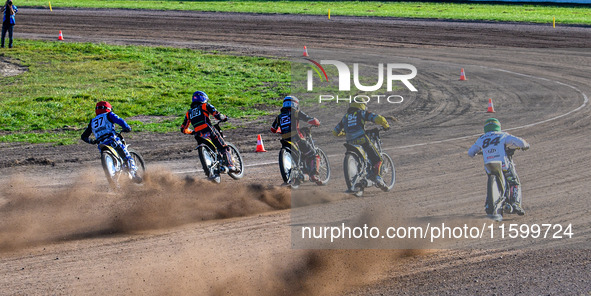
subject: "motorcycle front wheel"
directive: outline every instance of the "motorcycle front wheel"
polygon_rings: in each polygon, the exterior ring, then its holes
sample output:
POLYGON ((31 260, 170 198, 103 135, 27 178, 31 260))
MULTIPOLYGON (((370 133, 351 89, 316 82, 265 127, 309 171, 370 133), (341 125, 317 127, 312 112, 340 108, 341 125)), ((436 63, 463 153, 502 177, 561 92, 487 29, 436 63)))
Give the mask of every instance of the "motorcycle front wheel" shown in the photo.
POLYGON ((319 171, 318 178, 320 182, 318 185, 326 185, 328 182, 330 178, 331 173, 329 161, 327 156, 324 152, 324 151, 318 148, 317 151, 320 157, 319 171))
POLYGON ((236 147, 232 144, 228 143, 228 147, 230 148, 230 152, 232 159, 233 164, 239 172, 229 172, 228 175, 232 178, 236 180, 242 178, 244 175, 244 165, 243 160, 240 153, 236 147))
POLYGON ((389 155, 385 153, 382 153, 381 156, 383 160, 382 165, 380 169, 380 175, 382 178, 387 187, 387 191, 389 191, 394 187, 396 179, 395 171, 395 167, 393 161, 389 155))

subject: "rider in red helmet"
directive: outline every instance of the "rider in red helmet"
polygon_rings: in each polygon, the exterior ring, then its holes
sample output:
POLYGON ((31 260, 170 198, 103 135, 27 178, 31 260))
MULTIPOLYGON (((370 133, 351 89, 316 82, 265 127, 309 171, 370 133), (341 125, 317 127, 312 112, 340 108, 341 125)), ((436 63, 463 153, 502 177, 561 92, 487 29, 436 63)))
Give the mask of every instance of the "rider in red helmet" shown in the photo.
POLYGON ((85 142, 91 144, 105 145, 109 145, 116 149, 119 154, 126 162, 126 164, 132 172, 133 180, 138 183, 142 181, 141 177, 135 174, 137 168, 133 159, 127 150, 126 146, 122 143, 115 130, 115 124, 116 124, 122 127, 122 132, 130 132, 131 128, 125 121, 113 112, 111 104, 105 101, 101 101, 96 104, 95 110, 96 116, 89 123, 87 127, 81 136, 81 139, 85 142), (95 139, 90 139, 90 134, 94 134, 95 139))
POLYGON ((230 149, 226 144, 223 138, 216 128, 214 128, 210 120, 210 115, 223 122, 227 121, 228 117, 220 113, 213 105, 209 103, 209 99, 206 93, 202 91, 195 91, 192 97, 191 107, 185 115, 185 117, 180 129, 182 133, 189 134, 194 134, 198 143, 202 143, 204 139, 208 138, 213 142, 217 149, 223 156, 228 165, 227 167, 230 172, 237 172, 237 170, 233 163, 230 153, 230 149), (193 125, 193 130, 189 129, 189 125, 193 125))

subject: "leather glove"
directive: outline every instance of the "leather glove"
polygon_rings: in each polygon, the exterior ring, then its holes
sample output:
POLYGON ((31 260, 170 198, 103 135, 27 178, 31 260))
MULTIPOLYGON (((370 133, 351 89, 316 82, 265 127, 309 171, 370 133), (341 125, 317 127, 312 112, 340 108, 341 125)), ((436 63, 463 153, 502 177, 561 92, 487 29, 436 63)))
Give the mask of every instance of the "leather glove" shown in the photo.
POLYGON ((309 121, 308 120, 308 124, 315 126, 320 126, 320 121, 317 119, 315 118, 313 119, 309 121))
POLYGON ((338 133, 337 132, 333 130, 332 132, 334 136, 341 137, 339 136, 344 136, 345 134, 345 132, 341 131, 338 133))
POLYGON ((379 115, 378 115, 375 120, 375 123, 381 125, 385 129, 389 129, 390 127, 387 121, 383 116, 379 115))

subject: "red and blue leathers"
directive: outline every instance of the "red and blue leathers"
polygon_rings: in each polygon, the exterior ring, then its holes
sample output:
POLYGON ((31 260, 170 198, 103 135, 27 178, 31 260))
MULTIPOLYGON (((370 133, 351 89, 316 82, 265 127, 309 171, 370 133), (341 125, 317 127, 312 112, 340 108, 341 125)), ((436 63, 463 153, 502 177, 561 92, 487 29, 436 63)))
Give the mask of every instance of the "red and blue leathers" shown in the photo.
POLYGON ((206 139, 210 139, 213 143, 218 151, 225 159, 229 167, 233 169, 234 168, 232 158, 230 155, 230 150, 220 133, 211 125, 210 115, 213 115, 217 119, 221 121, 227 120, 227 116, 222 114, 212 105, 208 103, 193 102, 190 109, 186 112, 183 123, 180 128, 182 133, 189 134, 193 133, 197 142, 201 144, 206 139), (188 128, 191 124, 193 127, 193 132, 188 128))

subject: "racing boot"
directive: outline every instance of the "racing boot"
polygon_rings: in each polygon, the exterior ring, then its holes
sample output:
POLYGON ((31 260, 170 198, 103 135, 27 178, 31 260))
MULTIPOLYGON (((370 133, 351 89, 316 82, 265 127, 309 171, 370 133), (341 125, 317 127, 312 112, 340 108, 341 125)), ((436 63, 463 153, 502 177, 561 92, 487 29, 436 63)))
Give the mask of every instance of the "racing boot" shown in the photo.
POLYGON ((127 165, 129 170, 129 172, 132 178, 132 181, 139 184, 140 183, 143 181, 142 177, 138 175, 137 171, 137 167, 133 158, 129 158, 127 161, 127 165))
POLYGON ((235 166, 230 152, 228 147, 228 149, 223 155, 224 158, 227 165, 227 168, 229 172, 236 173, 239 171, 235 166))
POLYGON ((512 209, 513 207, 513 212, 519 214, 517 215, 523 216, 525 213, 524 209, 521 206, 522 197, 521 194, 521 188, 519 184, 517 184, 510 187, 511 192, 510 190, 511 200, 510 198, 512 209))
POLYGON ((142 177, 138 175, 136 171, 132 171, 131 173, 132 179, 132 181, 138 184, 143 182, 143 178, 142 177))
POLYGON ((525 211, 524 210, 519 203, 516 202, 512 204, 513 209, 513 213, 514 212, 521 216, 525 215, 525 211))
POLYGON ((309 168, 310 166, 310 171, 309 175, 310 179, 311 182, 315 182, 318 185, 322 185, 322 181, 319 178, 320 157, 317 153, 315 156, 311 158, 309 168))
POLYGON ((379 189, 380 188, 382 191, 387 192, 388 190, 388 188, 383 180, 381 176, 380 177, 379 175, 375 177, 375 181, 379 189))
POLYGON ((381 191, 387 192, 388 188, 380 175, 380 171, 382 162, 381 161, 375 164, 374 164, 371 176, 370 175, 370 180, 371 180, 376 183, 377 187, 381 189, 383 190, 381 191))

